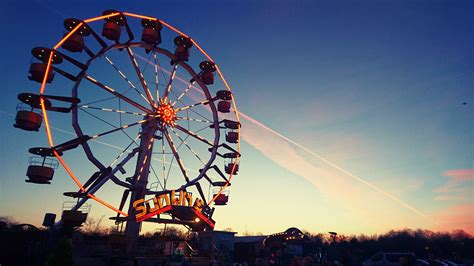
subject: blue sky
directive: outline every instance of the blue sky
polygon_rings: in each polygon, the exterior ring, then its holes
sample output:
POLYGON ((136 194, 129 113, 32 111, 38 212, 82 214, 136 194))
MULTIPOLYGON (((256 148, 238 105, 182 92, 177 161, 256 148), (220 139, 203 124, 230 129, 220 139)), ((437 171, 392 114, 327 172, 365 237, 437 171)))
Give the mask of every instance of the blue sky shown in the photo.
MULTIPOLYGON (((160 18, 193 37, 216 61, 226 76, 235 94, 238 108, 244 115, 242 133, 242 169, 232 185, 230 205, 216 211, 217 227, 252 232, 272 233, 293 226, 316 232, 335 231, 347 233, 378 233, 403 227, 448 230, 459 228, 474 232, 473 182, 474 176, 473 135, 473 23, 472 19, 473 5, 467 1, 159 1, 140 1, 124 4, 113 1, 31 1, 7 1, 2 3, 0 22, 2 29, 4 55, 0 73, 6 82, 0 110, 2 149, 0 165, 4 170, 0 180, 0 214, 39 224, 44 212, 59 212, 63 201, 62 192, 75 188, 63 170, 58 170, 53 184, 49 186, 33 186, 24 182, 29 147, 48 144, 44 132, 33 134, 12 128, 18 92, 40 90, 38 85, 27 80, 27 71, 31 58, 30 49, 36 46, 54 46, 64 33, 62 23, 65 18, 74 17, 84 19, 100 15, 103 10, 111 8, 160 18), (337 166, 387 193, 382 193, 333 166, 337 166), (319 158, 274 133, 279 133, 317 154, 319 158), (387 195, 388 194, 416 209, 422 216, 387 195), (257 121, 269 127, 264 129, 257 121)), ((93 203, 92 216, 112 215, 107 209, 93 203)), ((55 127, 71 131, 70 122, 59 119, 55 127)), ((121 198, 111 186, 105 196, 111 200, 121 198)), ((58 138, 67 140, 70 136, 56 132, 58 138)))

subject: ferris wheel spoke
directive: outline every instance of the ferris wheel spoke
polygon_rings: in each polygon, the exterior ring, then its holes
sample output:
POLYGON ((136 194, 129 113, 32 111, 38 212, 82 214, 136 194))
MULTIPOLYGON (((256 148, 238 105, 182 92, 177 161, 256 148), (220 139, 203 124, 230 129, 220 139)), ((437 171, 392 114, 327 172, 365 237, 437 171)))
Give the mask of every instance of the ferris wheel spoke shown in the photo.
POLYGON ((183 126, 177 125, 175 125, 175 129, 176 128, 193 137, 211 146, 213 146, 213 143, 203 137, 192 131, 182 127, 183 126))
POLYGON ((175 145, 172 138, 166 129, 164 129, 164 134, 166 138, 170 148, 173 154, 174 158, 175 158, 182 173, 186 182, 189 182, 189 179, 187 175, 186 169, 178 153, 175 145))
POLYGON ((165 176, 166 172, 166 157, 165 150, 164 137, 163 132, 161 132, 162 148, 162 175, 164 179, 164 188, 166 188, 166 180, 165 176))
POLYGON ((127 51, 130 58, 133 64, 135 70, 142 86, 145 91, 148 102, 151 106, 152 108, 156 108, 156 104, 155 103, 152 95, 145 80, 142 72, 139 67, 134 55, 130 47, 127 47, 127 51))
POLYGON ((149 100, 136 88, 135 84, 132 83, 118 67, 106 56, 105 57, 106 61, 117 71, 122 78, 124 78, 131 87, 132 88, 149 104, 150 104, 149 100))
POLYGON ((193 154, 204 166, 206 164, 200 157, 189 145, 174 129, 170 128, 171 130, 176 136, 193 154))
POLYGON ((209 126, 206 126, 202 128, 194 131, 195 134, 196 132, 196 134, 206 129, 209 129, 209 126))
POLYGON ((189 84, 189 85, 177 98, 172 104, 172 106, 173 106, 183 98, 187 93, 190 89, 192 87, 193 87, 196 82, 197 81, 193 81, 193 82, 189 84))
POLYGON ((150 162, 150 167, 152 171, 153 174, 157 180, 158 183, 162 189, 163 190, 165 190, 164 186, 162 185, 158 176, 156 173, 155 169, 154 168, 151 164, 150 162))
POLYGON ((145 113, 131 112, 117 109, 113 109, 105 108, 95 107, 87 105, 79 105, 78 107, 91 109, 104 111, 107 112, 113 112, 123 114, 129 114, 133 115, 142 116, 142 117, 148 115, 145 113))
POLYGON ((159 96, 159 88, 158 84, 159 84, 158 65, 157 56, 156 51, 153 51, 154 65, 155 82, 156 98, 158 102, 159 96))
POLYGON ((176 120, 184 120, 198 122, 207 123, 211 124, 214 123, 208 120, 198 119, 186 117, 176 117, 176 120))
POLYGON ((199 105, 205 105, 209 103, 211 101, 209 100, 205 100, 197 103, 182 107, 174 109, 177 111, 175 112, 177 112, 189 109, 199 105))
MULTIPOLYGON (((118 127, 103 119, 89 112, 82 108, 78 109, 80 110, 95 118, 116 129, 120 129, 130 140, 138 146, 139 146, 133 138, 128 134, 127 133, 124 129, 121 129, 118 127)), ((122 128, 122 125, 121 126, 122 128)))
POLYGON ((142 124, 150 120, 149 118, 147 119, 141 120, 134 123, 133 123, 119 127, 116 128, 108 131, 106 131, 102 133, 97 134, 93 136, 92 135, 92 139, 96 139, 96 138, 116 132, 130 127, 142 124))
POLYGON ((103 98, 99 100, 94 100, 96 101, 89 102, 83 105, 88 105, 97 103, 104 102, 110 100, 118 98, 114 96, 111 97, 103 98))
MULTIPOLYGON (((164 133, 171 149, 173 153, 174 157, 178 163, 179 167, 180 168, 187 183, 191 182, 190 181, 186 173, 186 169, 177 152, 173 141, 171 137, 166 129, 164 129, 164 133)), ((201 196, 202 199, 206 204, 205 195, 199 182, 196 181, 192 184, 195 185, 198 191, 201 196)))
POLYGON ((96 119, 114 128, 118 128, 118 127, 104 119, 101 118, 95 115, 90 112, 89 112, 82 108, 79 108, 79 110, 80 110, 91 116, 96 119))
MULTIPOLYGON (((163 69, 164 69, 160 64, 158 60, 159 59, 156 59, 155 64, 156 68, 161 74, 163 80, 166 80, 166 76, 163 69)), ((160 84, 165 87, 167 86, 164 84, 160 84)), ((167 70, 168 74, 170 74, 169 70, 168 72, 167 70)), ((155 75, 157 75, 156 72, 155 75)))
POLYGON ((140 138, 140 134, 138 134, 136 138, 133 140, 132 141, 127 147, 123 149, 121 153, 117 156, 111 164, 109 164, 109 167, 112 167, 128 150, 129 152, 129 148, 140 138))
POLYGON ((164 102, 167 102, 169 94, 171 90, 171 87, 176 75, 177 67, 178 69, 178 65, 176 62, 173 67, 173 69, 170 75, 169 82, 168 80, 167 86, 166 88, 163 96, 164 102))
MULTIPOLYGON (((195 110, 194 110, 191 108, 186 108, 188 109, 183 110, 187 112, 190 111, 196 114, 206 120, 211 120, 209 119, 203 115, 199 113, 195 110)), ((178 102, 184 106, 185 108, 186 106, 186 104, 180 99, 175 101, 178 102)), ((189 114, 185 114, 188 116, 189 118, 189 114)), ((172 93, 174 94, 173 90, 172 93)))
POLYGON ((174 165, 175 157, 173 156, 172 155, 171 160, 169 164, 169 167, 167 171, 166 177, 164 181, 165 185, 165 189, 166 187, 166 185, 169 178, 172 167, 174 166, 177 167, 174 165))
MULTIPOLYGON (((195 110, 191 109, 187 109, 186 111, 190 111, 197 115, 205 120, 212 121, 206 117, 195 110)), ((189 117, 189 114, 186 115, 189 117)))
MULTIPOLYGON (((89 105, 98 103, 103 102, 114 99, 118 98, 114 96, 111 97, 104 98, 97 100, 93 101, 83 104, 85 105, 89 105)), ((122 95, 125 95, 134 87, 130 86, 129 88, 122 93, 122 95)), ((140 81, 138 81, 134 84, 136 84, 140 81)))
POLYGON ((86 75, 85 78, 94 84, 103 89, 107 91, 117 97, 123 100, 133 106, 143 111, 144 112, 149 113, 152 111, 145 107, 116 91, 112 88, 100 82, 88 75, 86 75))

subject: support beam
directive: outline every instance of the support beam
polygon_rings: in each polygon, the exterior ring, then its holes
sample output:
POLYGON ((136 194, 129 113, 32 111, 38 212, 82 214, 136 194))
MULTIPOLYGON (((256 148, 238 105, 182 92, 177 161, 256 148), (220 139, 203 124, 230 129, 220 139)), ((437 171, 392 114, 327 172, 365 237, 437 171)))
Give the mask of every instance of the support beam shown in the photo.
MULTIPOLYGON (((148 178, 153 147, 154 136, 157 129, 156 123, 151 122, 142 124, 142 132, 136 167, 134 175, 132 179, 132 184, 134 188, 131 193, 128 213, 129 217, 135 217, 135 210, 133 207, 133 202, 139 199, 143 199, 146 193, 146 189, 148 182, 148 178)), ((136 253, 139 234, 141 227, 141 222, 136 222, 134 218, 133 220, 128 220, 126 225, 125 234, 129 239, 127 246, 127 254, 132 255, 136 253)))

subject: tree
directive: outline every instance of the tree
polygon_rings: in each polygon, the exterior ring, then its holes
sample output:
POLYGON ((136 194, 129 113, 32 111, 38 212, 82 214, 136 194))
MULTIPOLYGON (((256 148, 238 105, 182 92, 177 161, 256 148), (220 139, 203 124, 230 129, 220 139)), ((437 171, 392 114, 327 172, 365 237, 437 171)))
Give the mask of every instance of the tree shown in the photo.
POLYGON ((105 235, 109 233, 103 222, 105 215, 104 215, 99 218, 93 218, 92 216, 88 216, 87 220, 83 223, 83 225, 80 230, 82 233, 90 235, 105 235))

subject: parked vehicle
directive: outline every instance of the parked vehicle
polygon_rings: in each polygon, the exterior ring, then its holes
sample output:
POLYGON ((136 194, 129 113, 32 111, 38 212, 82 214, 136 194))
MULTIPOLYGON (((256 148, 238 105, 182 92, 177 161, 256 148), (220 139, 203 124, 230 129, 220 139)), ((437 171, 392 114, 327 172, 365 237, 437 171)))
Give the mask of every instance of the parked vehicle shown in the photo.
POLYGON ((430 264, 427 260, 419 259, 416 260, 416 265, 419 266, 429 266, 430 264))
POLYGON ((417 260, 414 254, 415 253, 396 253, 380 252, 375 254, 363 263, 364 266, 388 266, 411 265, 415 265, 417 260))
POLYGON ((452 261, 448 260, 443 260, 441 261, 445 263, 449 266, 457 266, 458 264, 452 261))
POLYGON ((430 266, 449 266, 451 265, 447 263, 440 260, 429 260, 430 264, 430 266))

